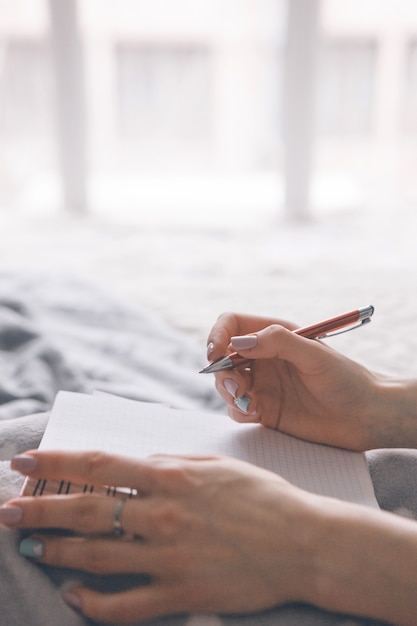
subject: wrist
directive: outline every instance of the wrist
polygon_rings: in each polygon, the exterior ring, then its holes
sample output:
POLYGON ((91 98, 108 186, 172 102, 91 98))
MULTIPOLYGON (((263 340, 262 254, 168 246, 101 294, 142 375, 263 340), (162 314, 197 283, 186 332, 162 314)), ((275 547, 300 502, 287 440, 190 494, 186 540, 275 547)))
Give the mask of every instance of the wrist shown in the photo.
POLYGON ((391 379, 387 377, 379 376, 375 382, 375 397, 376 401, 372 408, 373 416, 372 422, 373 428, 369 428, 369 442, 365 449, 378 448, 393 448, 398 447, 417 448, 417 381, 407 380, 391 379))
POLYGON ((404 519, 396 515, 357 505, 321 498, 318 504, 317 542, 315 556, 315 576, 314 583, 311 587, 314 595, 310 600, 311 604, 329 611, 388 621, 399 625, 410 626, 415 623, 414 583, 417 572, 416 557, 416 537, 415 522, 404 519))
POLYGON ((354 530, 356 525, 352 525, 352 512, 356 507, 346 509, 346 504, 338 501, 332 501, 326 498, 320 498, 317 504, 318 511, 316 529, 317 534, 314 561, 315 565, 314 570, 315 576, 310 603, 325 610, 337 612, 344 612, 352 614, 358 614, 358 606, 348 607, 353 598, 353 585, 357 576, 356 547, 358 539, 354 530), (350 590, 350 602, 346 599, 346 589, 350 590))

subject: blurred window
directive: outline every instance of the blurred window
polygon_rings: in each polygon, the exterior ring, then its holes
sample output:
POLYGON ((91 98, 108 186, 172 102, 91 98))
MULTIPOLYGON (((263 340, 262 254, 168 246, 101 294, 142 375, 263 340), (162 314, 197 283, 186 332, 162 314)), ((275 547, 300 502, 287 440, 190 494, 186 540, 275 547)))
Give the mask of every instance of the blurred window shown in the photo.
MULTIPOLYGON (((86 179, 94 193, 101 189, 96 205, 109 196, 106 184, 130 176, 131 190, 141 187, 138 178, 148 169, 162 176, 180 173, 185 180, 196 172, 214 180, 220 176, 234 178, 238 190, 249 178, 275 181, 266 193, 274 188, 272 203, 276 204, 284 178, 284 135, 281 119, 285 62, 286 4, 292 0, 74 0, 79 21, 75 33, 81 44, 84 59, 87 163, 86 179)), ((359 190, 379 179, 395 188, 396 183, 394 172, 398 172, 398 191, 415 189, 413 138, 417 131, 417 4, 411 0, 381 0, 362 10, 363 3, 356 1, 324 0, 320 3, 321 19, 316 116, 318 130, 315 148, 314 176, 324 178, 341 175, 359 190), (390 184, 386 172, 392 172, 390 184)), ((0 0, 0 206, 23 206, 37 195, 39 206, 58 206, 62 163, 57 159, 60 136, 55 125, 55 100, 49 40, 51 34, 50 3, 45 0, 0 0)), ((76 124, 77 110, 67 113, 76 124)), ((71 0, 53 5, 67 7, 71 0)), ((330 194, 338 188, 329 184, 330 194)), ((116 192, 115 206, 121 202, 116 192)))
POLYGON ((2 52, 2 71, 0 75, 1 110, 0 121, 0 131, 4 137, 25 138, 31 140, 51 130, 52 105, 51 98, 51 71, 49 50, 45 43, 37 41, 17 40, 7 42, 2 52))
POLYGON ((406 51, 405 86, 405 92, 403 106, 403 113, 401 123, 401 129, 406 132, 417 133, 417 41, 412 41, 407 44, 406 51))
POLYGON ((318 122, 319 130, 322 134, 333 135, 362 134, 370 133, 372 129, 372 122, 374 87, 377 57, 377 48, 375 43, 368 41, 345 41, 341 40, 329 42, 323 46, 320 62, 321 69, 318 93, 318 122))
POLYGON ((119 44, 116 49, 118 80, 119 124, 123 140, 130 148, 149 159, 150 155, 160 152, 180 155, 205 148, 211 136, 211 114, 213 109, 210 50, 206 47, 198 45, 173 45, 163 43, 150 45, 130 44, 119 44))
POLYGON ((55 165, 55 116, 51 62, 48 45, 44 40, 28 38, 11 38, 0 45, 0 207, 3 203, 11 206, 20 202, 21 195, 27 192, 31 181, 42 172, 55 165))

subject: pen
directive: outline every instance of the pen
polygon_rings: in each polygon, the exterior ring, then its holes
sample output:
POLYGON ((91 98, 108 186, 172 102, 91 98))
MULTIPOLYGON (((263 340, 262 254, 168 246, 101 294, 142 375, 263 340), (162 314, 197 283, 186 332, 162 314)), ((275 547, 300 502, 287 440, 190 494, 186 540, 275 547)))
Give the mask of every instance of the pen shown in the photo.
MULTIPOLYGON (((309 339, 321 339, 343 333, 352 330, 370 322, 374 311, 374 307, 369 305, 320 322, 313 325, 297 329, 294 333, 309 339)), ((249 364, 252 359, 239 355, 235 352, 221 358, 202 369, 199 373, 213 373, 225 370, 229 370, 241 366, 249 364)))

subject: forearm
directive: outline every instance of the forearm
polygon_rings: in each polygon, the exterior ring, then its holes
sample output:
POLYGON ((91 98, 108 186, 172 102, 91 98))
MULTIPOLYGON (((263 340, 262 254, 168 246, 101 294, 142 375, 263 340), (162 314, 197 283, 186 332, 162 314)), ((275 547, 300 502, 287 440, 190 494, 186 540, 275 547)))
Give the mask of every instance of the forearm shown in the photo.
POLYGON ((383 620, 394 623, 398 626, 414 626, 417 609, 416 585, 417 581, 417 526, 415 522, 392 514, 323 499, 320 504, 317 547, 316 554, 315 584, 312 588, 313 597, 309 599, 313 604, 328 610, 383 620))

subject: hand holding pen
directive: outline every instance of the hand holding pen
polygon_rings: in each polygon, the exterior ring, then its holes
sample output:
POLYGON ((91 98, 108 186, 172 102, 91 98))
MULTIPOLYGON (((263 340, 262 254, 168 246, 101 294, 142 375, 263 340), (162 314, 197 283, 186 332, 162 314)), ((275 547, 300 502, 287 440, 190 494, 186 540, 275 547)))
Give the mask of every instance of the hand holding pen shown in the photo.
MULTIPOLYGON (((374 312, 374 307, 369 305, 317 323, 309 326, 298 329, 292 332, 309 339, 322 339, 349 331, 369 323, 374 312)), ((236 351, 215 361, 202 369, 199 373, 213 373, 238 367, 249 364, 251 360, 240 355, 236 351)))
POLYGON ((382 416, 389 404, 386 398, 381 398, 381 377, 321 341, 306 341, 305 337, 313 339, 326 337, 368 324, 374 311, 371 305, 304 328, 297 328, 293 323, 277 319, 234 313, 222 313, 212 327, 208 339, 209 353, 214 355, 214 363, 208 366, 208 372, 214 372, 216 389, 225 402, 230 417, 236 421, 258 423, 304 439, 354 449, 365 449, 373 437, 373 425, 379 431, 382 416), (233 354, 219 359, 230 347, 239 352, 239 359, 233 354), (251 367, 244 367, 245 361, 251 367))

